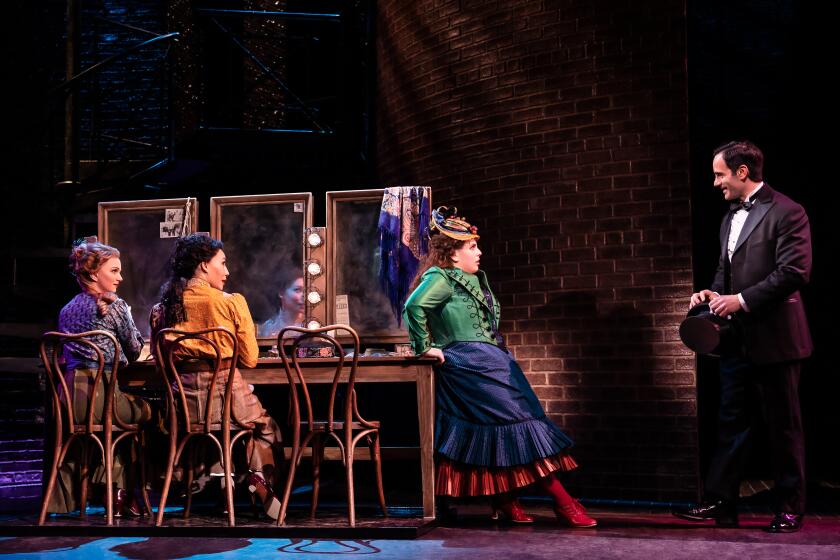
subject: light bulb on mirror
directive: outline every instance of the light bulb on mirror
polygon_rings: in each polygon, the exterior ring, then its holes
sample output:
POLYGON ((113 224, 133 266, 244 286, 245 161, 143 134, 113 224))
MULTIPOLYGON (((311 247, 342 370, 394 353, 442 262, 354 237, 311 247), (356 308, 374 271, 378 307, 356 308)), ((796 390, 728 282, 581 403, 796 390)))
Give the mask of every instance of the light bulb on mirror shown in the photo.
POLYGON ((307 300, 310 304, 315 305, 322 301, 322 297, 320 293, 316 290, 311 290, 307 295, 307 300))
POLYGON ((306 266, 306 270, 308 275, 313 278, 319 276, 322 272, 321 264, 317 261, 309 261, 306 266))
POLYGON ((317 329, 321 327, 322 326, 320 322, 316 320, 312 319, 307 322, 307 328, 310 329, 317 329))
POLYGON ((311 231, 307 233, 306 240, 307 245, 311 248, 319 247, 323 242, 321 235, 316 231, 311 231))

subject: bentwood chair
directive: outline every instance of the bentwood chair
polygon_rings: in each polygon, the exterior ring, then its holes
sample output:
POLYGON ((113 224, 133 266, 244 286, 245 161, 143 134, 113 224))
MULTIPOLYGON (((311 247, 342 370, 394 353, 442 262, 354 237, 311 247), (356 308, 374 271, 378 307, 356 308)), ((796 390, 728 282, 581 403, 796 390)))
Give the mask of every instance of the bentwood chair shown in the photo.
MULTIPOLYGON (((237 417, 232 405, 232 389, 239 349, 236 337, 224 326, 195 331, 184 331, 171 328, 162 329, 155 334, 153 344, 156 366, 164 378, 166 411, 166 426, 169 433, 169 451, 160 504, 155 525, 161 526, 175 466, 180 464, 187 445, 201 439, 211 442, 217 451, 224 470, 225 494, 229 526, 235 526, 235 517, 233 496, 232 455, 233 446, 240 440, 246 442, 253 437, 254 423, 243 422, 237 417), (192 414, 181 378, 185 373, 208 374, 200 383, 206 386, 206 391, 201 398, 198 415, 192 414), (212 351, 212 357, 199 359, 183 359, 176 356, 177 349, 186 341, 200 341, 205 343, 205 348, 212 351), (218 336, 230 338, 234 354, 229 358, 223 357, 218 343, 213 339, 218 336), (220 405, 217 398, 217 384, 225 384, 224 394, 220 405), (214 407, 222 406, 219 417, 214 417, 214 407)), ((184 518, 189 518, 192 494, 189 490, 193 481, 193 469, 191 464, 187 464, 185 470, 186 503, 184 509, 184 518)))
POLYGON ((332 325, 316 329, 307 329, 299 327, 286 327, 279 332, 277 344, 289 384, 293 436, 291 458, 278 522, 278 526, 284 523, 295 474, 306 447, 311 445, 313 488, 310 516, 314 518, 318 503, 320 480, 320 466, 323 460, 326 443, 331 440, 337 444, 345 470, 347 490, 349 526, 355 527, 354 477, 353 472, 355 448, 363 438, 369 447, 375 471, 379 503, 384 516, 388 517, 382 481, 380 442, 380 422, 366 420, 360 415, 354 386, 359 357, 360 344, 358 334, 349 325, 332 325), (298 349, 308 344, 319 341, 333 346, 335 358, 328 359, 335 367, 324 419, 316 419, 305 376, 300 366, 298 349), (329 331, 346 331, 352 340, 352 355, 348 372, 346 366, 345 348, 329 331), (336 413, 338 388, 343 388, 345 396, 343 406, 336 413))
POLYGON ((116 411, 115 395, 121 348, 113 334, 102 329, 75 334, 48 332, 43 335, 40 347, 40 355, 45 368, 49 390, 48 397, 51 402, 54 444, 51 465, 38 523, 44 525, 49 503, 55 489, 60 467, 73 443, 77 442, 81 445, 80 484, 80 517, 85 518, 86 514, 91 466, 94 462, 94 451, 98 449, 99 458, 104 466, 106 486, 105 503, 107 525, 113 525, 113 465, 116 446, 129 437, 138 454, 142 497, 147 511, 152 512, 145 481, 144 434, 141 424, 124 422, 116 411), (96 357, 97 368, 86 396, 84 419, 78 418, 74 392, 69 389, 67 372, 62 359, 64 346, 69 343, 89 348, 96 357), (112 363, 106 365, 103 350, 98 346, 103 343, 113 345, 114 355, 112 363), (104 395, 104 399, 98 400, 96 395, 104 395), (98 412, 101 418, 97 421, 98 412))

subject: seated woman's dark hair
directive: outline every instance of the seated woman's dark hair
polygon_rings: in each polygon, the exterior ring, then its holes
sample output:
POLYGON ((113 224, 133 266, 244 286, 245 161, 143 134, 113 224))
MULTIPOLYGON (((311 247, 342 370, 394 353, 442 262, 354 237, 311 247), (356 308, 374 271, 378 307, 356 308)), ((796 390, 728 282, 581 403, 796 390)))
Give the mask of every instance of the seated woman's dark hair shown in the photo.
POLYGON ((180 238, 176 241, 174 249, 168 263, 169 278, 164 284, 161 290, 161 303, 163 307, 163 327, 170 327, 187 320, 187 316, 183 301, 183 292, 189 279, 193 278, 196 268, 202 263, 209 262, 223 247, 223 242, 205 235, 195 233, 188 236, 180 238))

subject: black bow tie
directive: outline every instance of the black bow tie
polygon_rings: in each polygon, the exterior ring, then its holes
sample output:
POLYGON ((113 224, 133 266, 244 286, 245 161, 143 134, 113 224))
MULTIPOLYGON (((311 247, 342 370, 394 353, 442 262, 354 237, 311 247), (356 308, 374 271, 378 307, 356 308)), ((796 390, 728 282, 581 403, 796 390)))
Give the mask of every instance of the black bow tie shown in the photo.
POLYGON ((755 206, 755 202, 747 200, 746 201, 734 203, 731 206, 731 210, 734 212, 742 209, 748 212, 755 206))

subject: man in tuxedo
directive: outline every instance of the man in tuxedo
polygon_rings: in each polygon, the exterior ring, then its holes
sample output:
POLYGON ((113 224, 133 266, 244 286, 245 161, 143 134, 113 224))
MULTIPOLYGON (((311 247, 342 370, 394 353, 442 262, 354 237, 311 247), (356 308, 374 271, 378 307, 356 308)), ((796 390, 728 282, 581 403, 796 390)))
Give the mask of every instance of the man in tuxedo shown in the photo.
POLYGON ((720 357, 721 389, 717 444, 705 484, 703 501, 696 506, 673 511, 677 517, 694 521, 714 519, 719 526, 738 526, 736 503, 754 419, 751 411, 757 408, 769 431, 775 481, 776 515, 766 530, 777 533, 798 531, 801 527, 805 504, 804 440, 798 392, 801 360, 811 355, 812 343, 799 290, 808 282, 811 269, 811 244, 808 218, 803 207, 762 181, 763 154, 754 144, 745 141, 729 143, 715 150, 713 157, 714 184, 733 205, 721 224, 719 266, 712 286, 691 295, 690 307, 707 301, 713 313, 740 323, 743 338, 740 349, 720 357))

